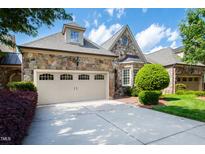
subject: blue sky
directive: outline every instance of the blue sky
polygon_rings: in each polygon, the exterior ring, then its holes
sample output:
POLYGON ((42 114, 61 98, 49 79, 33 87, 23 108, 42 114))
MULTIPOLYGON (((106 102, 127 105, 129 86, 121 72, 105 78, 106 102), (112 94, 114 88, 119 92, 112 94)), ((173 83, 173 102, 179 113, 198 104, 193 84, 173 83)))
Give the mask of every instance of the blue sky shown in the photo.
MULTIPOLYGON (((185 17, 186 9, 124 9, 78 9, 71 9, 66 9, 67 12, 73 14, 74 21, 86 28, 85 36, 97 43, 100 44, 110 37, 124 25, 129 25, 139 45, 142 49, 144 53, 145 52, 155 51, 164 47, 171 47, 175 48, 181 45, 181 41, 179 33, 178 26, 181 20, 185 17)), ((68 21, 55 21, 54 26, 49 28, 45 26, 41 27, 39 30, 38 36, 34 38, 21 34, 16 34, 16 40, 18 45, 24 43, 61 31, 63 24, 68 21)))

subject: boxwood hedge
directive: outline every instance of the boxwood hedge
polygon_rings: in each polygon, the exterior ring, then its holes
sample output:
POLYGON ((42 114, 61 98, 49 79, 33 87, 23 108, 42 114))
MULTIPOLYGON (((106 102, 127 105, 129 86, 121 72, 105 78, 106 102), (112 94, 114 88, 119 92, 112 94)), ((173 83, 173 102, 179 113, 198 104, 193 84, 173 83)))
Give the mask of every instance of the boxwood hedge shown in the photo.
POLYGON ((139 71, 136 76, 135 79, 135 85, 136 85, 138 89, 143 90, 161 90, 167 87, 168 86, 170 81, 168 72, 167 71, 162 65, 158 64, 145 64, 139 71))

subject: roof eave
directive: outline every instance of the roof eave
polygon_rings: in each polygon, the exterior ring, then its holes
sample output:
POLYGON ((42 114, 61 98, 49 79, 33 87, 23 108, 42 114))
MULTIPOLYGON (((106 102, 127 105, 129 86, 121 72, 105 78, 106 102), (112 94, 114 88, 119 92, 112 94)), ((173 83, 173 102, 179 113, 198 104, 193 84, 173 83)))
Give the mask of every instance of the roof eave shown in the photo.
POLYGON ((21 45, 17 47, 24 49, 22 48, 27 49, 35 49, 40 50, 51 51, 62 52, 71 53, 84 55, 83 54, 93 55, 102 56, 111 57, 115 58, 119 56, 114 55, 100 54, 90 53, 84 52, 86 53, 81 53, 74 51, 64 50, 54 49, 44 48, 32 47, 24 46, 21 45))

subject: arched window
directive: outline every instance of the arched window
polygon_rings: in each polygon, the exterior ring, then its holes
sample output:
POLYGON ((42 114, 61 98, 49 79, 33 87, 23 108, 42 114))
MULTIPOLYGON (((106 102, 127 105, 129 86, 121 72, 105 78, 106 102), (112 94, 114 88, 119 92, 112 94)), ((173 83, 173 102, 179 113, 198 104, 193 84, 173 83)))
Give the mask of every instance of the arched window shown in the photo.
POLYGON ((104 80, 104 75, 100 74, 96 74, 94 77, 95 80, 104 80))
POLYGON ((73 80, 73 75, 67 74, 64 74, 60 75, 60 80, 73 80))
POLYGON ((81 80, 89 80, 89 76, 90 75, 82 74, 78 76, 78 79, 81 80))
POLYGON ((39 76, 39 80, 54 80, 54 76, 51 74, 42 74, 39 76))
POLYGON ((122 39, 122 45, 124 46, 128 45, 128 39, 125 35, 122 39))

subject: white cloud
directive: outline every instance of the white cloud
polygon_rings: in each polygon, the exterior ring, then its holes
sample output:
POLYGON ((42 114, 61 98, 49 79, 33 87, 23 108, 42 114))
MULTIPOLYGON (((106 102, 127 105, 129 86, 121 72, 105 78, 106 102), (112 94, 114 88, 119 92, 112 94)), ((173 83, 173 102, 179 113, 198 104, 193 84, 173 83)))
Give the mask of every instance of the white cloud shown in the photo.
POLYGON ((99 44, 100 44, 107 40, 108 39, 122 27, 122 25, 121 25, 117 23, 118 24, 114 24, 109 27, 108 28, 105 24, 101 24, 98 28, 93 28, 88 35, 88 38, 93 41, 99 44))
POLYGON ((117 11, 116 15, 118 19, 119 18, 120 20, 121 16, 123 16, 125 14, 125 10, 122 8, 120 9, 116 9, 116 13, 117 11))
POLYGON ((136 39, 143 51, 150 51, 156 48, 157 49, 158 47, 158 50, 160 46, 156 47, 155 46, 159 44, 163 39, 166 39, 166 41, 172 42, 172 46, 176 46, 176 41, 179 37, 179 35, 177 31, 173 31, 169 28, 166 27, 162 25, 156 24, 152 24, 146 29, 136 34, 135 39, 136 37, 136 39))
POLYGON ((118 8, 112 9, 114 8, 109 8, 104 10, 112 17, 113 17, 115 13, 116 15, 116 16, 119 20, 124 14, 125 16, 125 9, 123 8, 118 8))
POLYGON ((148 9, 146 8, 142 8, 142 12, 145 13, 146 13, 148 9))
POLYGON ((113 16, 114 9, 113 8, 109 8, 104 10, 111 16, 113 16))
POLYGON ((73 18, 73 22, 76 22, 76 16, 74 15, 71 17, 73 18))
POLYGON ((177 48, 176 43, 176 41, 173 41, 171 45, 169 46, 174 49, 177 48))
POLYGON ((90 26, 90 25, 89 21, 85 20, 84 21, 86 29, 87 28, 91 27, 90 26))
POLYGON ((97 28, 98 24, 98 20, 96 18, 94 21, 94 24, 97 28))
POLYGON ((157 25, 159 24, 152 24, 152 25, 148 27, 148 28, 143 31, 142 30, 139 34, 138 32, 135 37, 137 41, 139 44, 139 45, 142 49, 144 51, 148 50, 152 48, 161 41, 161 39, 165 37, 165 32, 166 28, 163 26, 157 25))
POLYGON ((170 42, 175 41, 179 38, 179 33, 176 29, 175 31, 170 33, 170 38, 169 36, 168 41, 172 41, 170 42))

